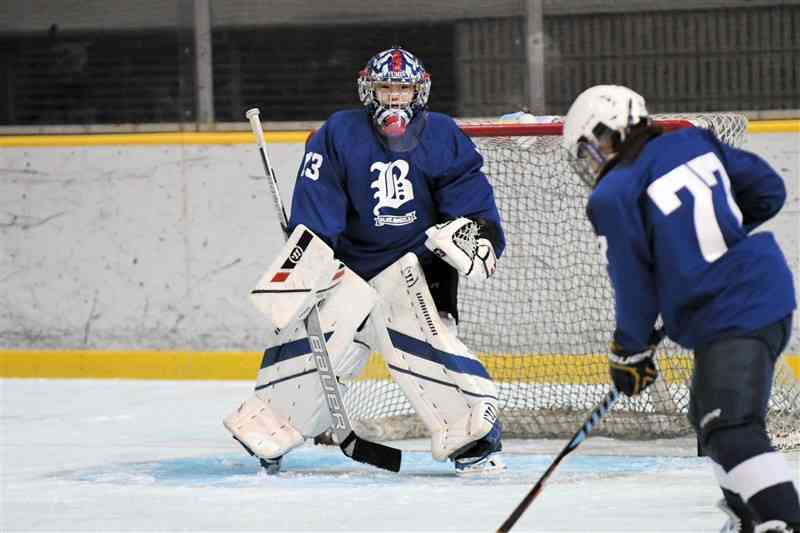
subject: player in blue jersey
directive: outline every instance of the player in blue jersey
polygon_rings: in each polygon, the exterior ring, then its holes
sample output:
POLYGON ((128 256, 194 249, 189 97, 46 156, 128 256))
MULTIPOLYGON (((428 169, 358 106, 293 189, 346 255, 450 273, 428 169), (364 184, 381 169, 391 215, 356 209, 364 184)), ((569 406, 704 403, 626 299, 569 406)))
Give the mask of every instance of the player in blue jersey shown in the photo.
MULTIPOLYGON (((373 349, 380 351, 392 376, 431 434, 434 459, 453 461, 458 473, 501 469, 501 425, 497 417, 497 389, 480 360, 457 338, 458 317, 457 292, 459 274, 476 280, 491 277, 506 244, 491 185, 482 170, 483 158, 450 116, 426 110, 432 80, 420 61, 408 51, 396 47, 372 56, 357 78, 357 88, 363 107, 335 112, 308 141, 295 184, 291 208, 290 230, 309 237, 290 238, 260 292, 272 294, 267 305, 275 305, 277 291, 290 275, 299 280, 292 256, 318 248, 321 259, 302 268, 308 283, 295 289, 297 300, 269 313, 276 331, 288 331, 308 304, 302 297, 317 292, 324 329, 334 331, 328 348, 336 371, 343 383, 359 374, 373 349), (346 274, 333 295, 326 284, 335 270, 334 259, 346 265, 346 274)), ((252 437, 246 435, 250 424, 238 415, 225 423, 238 439, 263 459, 274 464, 291 448, 326 429, 330 421, 322 406, 321 391, 309 392, 316 379, 305 361, 302 330, 293 339, 274 338, 263 361, 252 411, 270 413, 252 437)))
POLYGON ((473 143, 448 116, 426 110, 430 87, 430 77, 416 58, 404 49, 395 48, 382 52, 371 59, 358 77, 358 91, 364 108, 335 112, 309 140, 294 190, 290 225, 304 224, 327 242, 343 262, 365 279, 371 278, 408 252, 414 252, 430 275, 429 284, 446 283, 436 304, 440 310, 457 317, 452 291, 456 273, 424 246, 427 229, 444 221, 465 217, 474 220, 499 257, 505 244, 492 189, 481 169, 483 160, 473 143))
POLYGON ((586 212, 602 245, 615 295, 616 328, 611 345, 610 375, 617 388, 629 396, 637 395, 658 377, 651 349, 661 339, 654 327, 659 314, 667 336, 695 353, 689 418, 696 431, 702 452, 710 458, 725 499, 720 504, 730 518, 723 531, 800 531, 800 505, 788 462, 773 448, 764 425, 775 362, 787 344, 791 331, 791 317, 796 305, 792 274, 772 233, 752 231, 779 212, 786 198, 782 178, 759 156, 727 145, 706 130, 692 127, 665 134, 650 121, 643 97, 625 87, 601 84, 579 94, 565 118, 564 141, 578 171, 592 189, 586 212))

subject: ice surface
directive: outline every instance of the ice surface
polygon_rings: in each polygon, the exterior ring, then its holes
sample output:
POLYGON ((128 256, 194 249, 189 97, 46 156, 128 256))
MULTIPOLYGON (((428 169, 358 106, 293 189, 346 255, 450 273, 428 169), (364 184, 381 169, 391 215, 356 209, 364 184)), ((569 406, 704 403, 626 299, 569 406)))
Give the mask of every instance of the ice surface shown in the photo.
MULTIPOLYGON (((348 460, 337 448, 305 446, 287 456, 280 476, 266 476, 229 436, 220 420, 252 391, 250 382, 188 382, 96 380, 5 380, 0 380, 0 448, 3 457, 0 466, 0 531, 494 531, 531 487, 566 442, 534 440, 506 442, 508 471, 488 478, 457 478, 451 464, 432 461, 426 442, 418 440, 394 443, 406 450, 401 474, 385 472, 348 460)), ((570 455, 512 531, 562 531, 689 532, 718 531, 724 517, 712 506, 719 496, 709 465, 694 456, 692 439, 640 443, 592 438, 570 455)), ((789 461, 800 474, 800 456, 792 454, 789 461)))

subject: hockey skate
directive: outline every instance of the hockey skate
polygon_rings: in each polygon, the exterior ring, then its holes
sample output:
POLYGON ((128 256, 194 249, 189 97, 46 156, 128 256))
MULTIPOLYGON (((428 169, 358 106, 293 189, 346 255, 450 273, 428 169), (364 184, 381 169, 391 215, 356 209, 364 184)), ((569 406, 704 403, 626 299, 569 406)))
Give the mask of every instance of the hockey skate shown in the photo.
POLYGON ((506 465, 502 460, 502 452, 495 452, 479 457, 473 457, 459 458, 454 460, 456 475, 476 475, 489 474, 501 471, 506 469, 506 465))
POLYGON ((271 475, 275 475, 280 472, 283 456, 272 459, 259 458, 260 464, 263 468, 266 474, 271 475))
POLYGON ((243 442, 235 436, 233 436, 234 440, 238 442, 251 457, 258 457, 260 463, 267 475, 274 475, 280 472, 283 455, 276 458, 266 459, 258 456, 243 442))
POLYGON ((500 421, 496 421, 492 429, 487 435, 470 445, 470 446, 453 457, 455 469, 457 475, 478 475, 495 473, 506 469, 506 465, 502 460, 502 443, 500 439, 501 431, 500 421))

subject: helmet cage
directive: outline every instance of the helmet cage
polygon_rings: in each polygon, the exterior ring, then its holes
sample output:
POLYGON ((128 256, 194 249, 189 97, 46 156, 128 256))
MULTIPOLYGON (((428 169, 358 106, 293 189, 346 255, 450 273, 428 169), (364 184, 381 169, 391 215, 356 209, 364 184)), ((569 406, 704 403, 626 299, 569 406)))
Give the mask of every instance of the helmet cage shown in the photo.
POLYGON ((598 145, 588 140, 584 136, 577 142, 577 148, 575 153, 569 153, 568 161, 575 172, 579 177, 589 188, 593 188, 596 184, 598 175, 611 158, 602 152, 598 145))

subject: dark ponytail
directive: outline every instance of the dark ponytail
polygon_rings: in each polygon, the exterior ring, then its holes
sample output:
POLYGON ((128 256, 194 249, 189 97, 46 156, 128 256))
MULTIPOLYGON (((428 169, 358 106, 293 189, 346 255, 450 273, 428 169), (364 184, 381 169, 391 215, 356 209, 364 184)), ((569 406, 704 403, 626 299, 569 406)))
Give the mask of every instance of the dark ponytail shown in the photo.
POLYGON ((613 148, 617 154, 616 161, 624 163, 630 163, 635 161, 648 142, 654 138, 660 136, 663 132, 662 128, 650 122, 644 121, 631 127, 625 141, 619 142, 616 138, 613 148))

